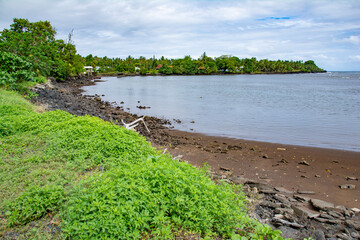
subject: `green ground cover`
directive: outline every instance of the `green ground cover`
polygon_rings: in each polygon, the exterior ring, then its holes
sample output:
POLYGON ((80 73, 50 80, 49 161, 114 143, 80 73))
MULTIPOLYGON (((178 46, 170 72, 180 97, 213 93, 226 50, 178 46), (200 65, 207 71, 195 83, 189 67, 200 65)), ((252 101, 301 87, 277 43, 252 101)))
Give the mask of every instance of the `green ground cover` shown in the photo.
POLYGON ((212 239, 219 236, 228 239, 280 239, 278 232, 248 217, 247 212, 247 200, 239 187, 224 183, 215 183, 209 177, 206 169, 199 170, 189 164, 173 160, 170 155, 164 155, 155 150, 142 136, 111 123, 89 116, 78 117, 62 111, 52 111, 38 114, 35 107, 18 94, 0 89, 0 237, 7 239, 15 235, 20 239, 170 239, 180 236, 186 238, 191 236, 212 239))

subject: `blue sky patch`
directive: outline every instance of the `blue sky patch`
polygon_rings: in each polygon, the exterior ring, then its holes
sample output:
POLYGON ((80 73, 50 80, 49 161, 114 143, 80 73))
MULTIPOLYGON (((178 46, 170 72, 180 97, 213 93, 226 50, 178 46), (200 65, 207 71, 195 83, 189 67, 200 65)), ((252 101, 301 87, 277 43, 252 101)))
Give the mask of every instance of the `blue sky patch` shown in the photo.
POLYGON ((288 20, 292 18, 289 17, 265 17, 267 18, 256 19, 260 21, 273 20, 288 20))

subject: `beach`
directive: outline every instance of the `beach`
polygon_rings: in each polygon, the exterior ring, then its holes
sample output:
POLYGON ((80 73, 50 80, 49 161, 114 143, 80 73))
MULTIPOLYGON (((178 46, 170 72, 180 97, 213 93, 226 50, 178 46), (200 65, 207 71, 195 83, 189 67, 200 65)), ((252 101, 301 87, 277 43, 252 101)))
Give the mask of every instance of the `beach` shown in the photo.
MULTIPOLYGON (((220 175, 224 173, 234 179, 248 179, 283 189, 292 194, 300 193, 306 196, 323 200, 347 207, 353 207, 360 208, 360 161, 360 152, 288 145, 228 138, 215 136, 207 136, 203 134, 173 130, 168 120, 151 117, 145 117, 145 121, 150 130, 149 133, 141 123, 135 130, 147 138, 154 146, 164 151, 164 149, 175 157, 180 155, 181 159, 199 167, 206 163, 210 166, 212 171, 220 175)), ((39 95, 36 101, 50 110, 61 109, 77 115, 88 115, 97 116, 105 120, 115 122, 122 126, 121 119, 128 123, 137 119, 140 116, 126 112, 120 107, 116 107, 109 103, 101 100, 101 96, 83 96, 80 87, 96 83, 86 80, 78 80, 58 83, 50 88, 37 90, 39 95)))
POLYGON ((213 170, 219 172, 230 171, 234 177, 239 177, 253 180, 273 186, 283 188, 290 192, 297 193, 310 193, 303 195, 334 203, 336 205, 343 205, 347 207, 360 207, 360 191, 359 182, 360 171, 359 167, 360 153, 357 152, 279 144, 227 138, 210 136, 200 134, 170 130, 165 131, 172 137, 183 140, 181 144, 168 149, 174 156, 181 155, 193 165, 200 166, 205 163, 209 164, 213 170), (341 189, 340 185, 354 185, 356 189, 341 189))

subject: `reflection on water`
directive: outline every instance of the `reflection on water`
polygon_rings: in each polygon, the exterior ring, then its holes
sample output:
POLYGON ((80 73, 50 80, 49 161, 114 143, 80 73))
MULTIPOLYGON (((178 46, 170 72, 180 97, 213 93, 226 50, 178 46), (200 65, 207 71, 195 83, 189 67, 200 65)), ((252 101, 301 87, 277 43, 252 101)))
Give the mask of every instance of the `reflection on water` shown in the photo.
POLYGON ((174 125, 177 129, 189 131, 191 128, 195 131, 211 135, 216 135, 255 140, 309 146, 313 146, 360 151, 360 72, 332 72, 320 74, 268 75, 236 75, 214 76, 167 76, 131 77, 121 78, 111 77, 103 78, 104 82, 98 83, 94 86, 84 87, 85 94, 105 94, 103 99, 107 101, 125 102, 124 108, 130 108, 131 113, 161 117, 171 120, 180 119, 183 123, 177 124, 173 121, 174 125), (152 107, 145 109, 137 109, 139 105, 152 107))

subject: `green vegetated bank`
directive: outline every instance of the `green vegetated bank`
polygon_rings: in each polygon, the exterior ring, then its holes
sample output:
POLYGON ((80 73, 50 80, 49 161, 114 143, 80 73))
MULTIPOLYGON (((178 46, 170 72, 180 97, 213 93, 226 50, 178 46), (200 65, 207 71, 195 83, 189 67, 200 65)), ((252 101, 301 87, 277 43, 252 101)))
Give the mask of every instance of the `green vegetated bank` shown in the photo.
POLYGON ((249 217, 247 211, 247 200, 240 188, 224 182, 214 183, 208 175, 206 169, 199 170, 189 164, 175 160, 169 155, 164 155, 155 150, 143 137, 134 132, 97 118, 88 116, 78 117, 62 111, 52 111, 38 114, 36 108, 17 93, 0 89, 0 236, 6 239, 16 234, 24 239, 169 239, 179 236, 186 237, 194 236, 211 239, 218 237, 237 239, 280 239, 279 233, 249 217))

